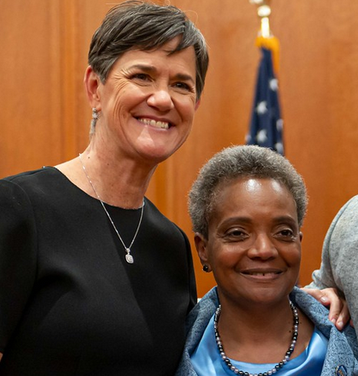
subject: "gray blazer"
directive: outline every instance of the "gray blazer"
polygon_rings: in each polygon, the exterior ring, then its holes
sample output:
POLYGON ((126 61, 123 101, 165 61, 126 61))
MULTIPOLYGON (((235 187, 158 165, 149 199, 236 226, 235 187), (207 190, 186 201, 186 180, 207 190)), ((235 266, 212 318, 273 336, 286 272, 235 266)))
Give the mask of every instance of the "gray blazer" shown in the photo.
POLYGON ((314 288, 337 287, 340 291, 344 293, 357 334, 358 336, 358 281, 357 277, 358 265, 358 196, 354 196, 339 210, 331 224, 325 238, 322 254, 322 260, 320 269, 313 272, 313 282, 307 287, 314 288))
MULTIPOLYGON (((328 310, 313 298, 298 288, 296 286, 290 295, 291 299, 300 310, 306 314, 316 326, 328 339, 328 344, 327 353, 321 375, 326 376, 348 376, 358 375, 358 345, 355 331, 352 327, 348 326, 341 332, 337 330, 333 324, 328 320, 328 310)), ((218 300, 216 288, 214 288, 207 293, 193 309, 188 316, 187 323, 187 338, 183 355, 175 376, 198 376, 191 364, 190 355, 197 346, 207 325, 215 311, 218 305, 218 300)))

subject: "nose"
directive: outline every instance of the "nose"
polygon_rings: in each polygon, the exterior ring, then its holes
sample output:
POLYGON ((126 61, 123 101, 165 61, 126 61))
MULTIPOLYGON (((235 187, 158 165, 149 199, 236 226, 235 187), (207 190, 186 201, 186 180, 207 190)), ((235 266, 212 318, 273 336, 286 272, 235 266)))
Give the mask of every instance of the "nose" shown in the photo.
POLYGON ((266 234, 261 234, 256 237, 256 238, 254 242, 250 248, 248 252, 248 256, 251 258, 259 258, 263 260, 269 260, 267 259, 273 258, 277 256, 277 250, 275 246, 268 235, 266 234))
POLYGON ((161 88, 156 90, 148 97, 147 102, 148 105, 157 109, 161 111, 167 111, 175 107, 171 96, 168 90, 166 89, 161 88))

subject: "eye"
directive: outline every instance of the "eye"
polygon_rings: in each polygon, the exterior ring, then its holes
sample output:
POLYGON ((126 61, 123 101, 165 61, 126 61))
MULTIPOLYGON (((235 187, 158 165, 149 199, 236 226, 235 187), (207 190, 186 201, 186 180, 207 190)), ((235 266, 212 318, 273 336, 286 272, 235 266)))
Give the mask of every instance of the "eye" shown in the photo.
POLYGON ((284 241, 293 241, 295 240, 297 236, 295 232, 290 229, 283 229, 279 231, 278 232, 276 236, 284 241))
POLYGON ((152 79, 148 74, 144 73, 135 73, 130 76, 130 79, 133 80, 144 82, 150 82, 152 79))
POLYGON ((232 229, 227 230, 224 236, 225 239, 232 241, 242 241, 248 238, 249 236, 249 234, 242 229, 238 228, 232 228, 232 229))
POLYGON ((175 82, 172 86, 175 88, 180 90, 181 91, 190 92, 194 92, 195 89, 190 85, 184 82, 175 82))

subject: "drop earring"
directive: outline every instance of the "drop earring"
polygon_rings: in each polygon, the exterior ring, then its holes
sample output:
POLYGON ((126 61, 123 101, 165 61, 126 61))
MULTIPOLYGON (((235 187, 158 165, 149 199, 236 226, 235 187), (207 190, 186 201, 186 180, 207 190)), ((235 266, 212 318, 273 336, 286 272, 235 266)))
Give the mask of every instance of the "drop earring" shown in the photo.
POLYGON ((92 108, 92 112, 91 127, 90 132, 92 135, 95 131, 96 124, 98 120, 99 114, 98 116, 98 112, 96 108, 92 108))

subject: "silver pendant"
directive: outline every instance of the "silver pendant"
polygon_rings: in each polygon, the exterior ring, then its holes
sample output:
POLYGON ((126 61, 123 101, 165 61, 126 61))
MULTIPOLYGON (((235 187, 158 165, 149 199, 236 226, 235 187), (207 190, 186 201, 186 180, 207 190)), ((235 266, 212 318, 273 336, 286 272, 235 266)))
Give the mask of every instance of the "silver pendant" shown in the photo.
POLYGON ((127 263, 132 264, 134 263, 134 260, 132 255, 128 253, 125 255, 125 258, 127 262, 127 263))

